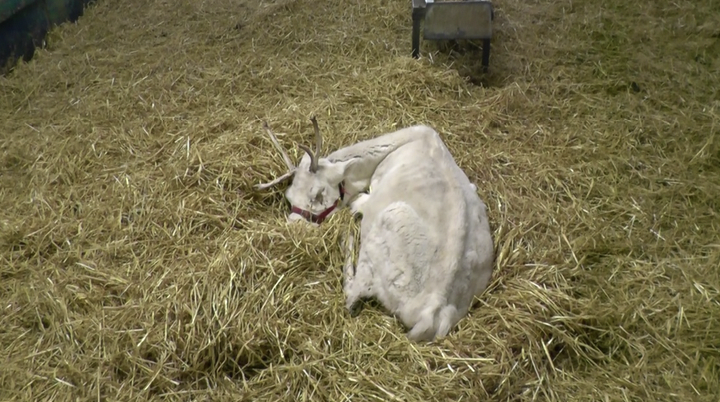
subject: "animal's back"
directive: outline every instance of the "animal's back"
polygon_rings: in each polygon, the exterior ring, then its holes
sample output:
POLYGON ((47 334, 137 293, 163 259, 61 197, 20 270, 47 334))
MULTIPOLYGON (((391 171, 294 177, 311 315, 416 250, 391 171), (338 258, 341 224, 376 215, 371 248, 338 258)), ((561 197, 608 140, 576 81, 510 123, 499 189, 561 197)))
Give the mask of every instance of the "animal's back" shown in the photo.
POLYGON ((387 156, 378 166, 373 175, 371 183, 372 207, 373 211, 364 212, 365 216, 379 212, 392 202, 404 202, 413 208, 420 217, 430 222, 452 222, 461 212, 458 208, 463 208, 463 194, 454 172, 447 165, 447 156, 444 152, 443 145, 438 136, 436 141, 417 141, 406 144, 387 156))
POLYGON ((474 189, 468 188, 465 194, 467 205, 467 236, 465 240, 463 257, 461 261, 462 267, 456 271, 454 279, 450 283, 452 288, 447 292, 450 296, 449 302, 457 306, 459 315, 465 315, 472 303, 474 297, 484 292, 491 278, 494 265, 494 245, 487 215, 486 205, 477 194, 474 189))
MULTIPOLYGON (((425 238, 426 244, 433 251, 427 261, 417 261, 418 269, 423 270, 420 287, 406 299, 405 311, 410 322, 418 320, 409 337, 422 340, 435 336, 444 336, 466 312, 475 293, 476 283, 475 263, 468 261, 468 247, 473 248, 476 236, 470 232, 478 230, 479 222, 478 207, 481 203, 476 194, 468 194, 472 186, 437 134, 429 140, 409 143, 401 147, 387 157, 378 167, 373 177, 372 187, 379 189, 371 193, 373 200, 368 211, 364 211, 363 222, 371 223, 376 215, 393 203, 402 202, 412 208, 430 231, 425 238)), ((423 252, 423 259, 429 254, 423 252)))
POLYGON ((454 278, 448 282, 449 287, 447 293, 450 296, 448 302, 457 306, 459 316, 466 314, 475 296, 479 296, 486 288, 492 275, 494 260, 494 245, 487 215, 487 209, 486 205, 477 193, 477 187, 470 182, 468 177, 451 156, 446 162, 451 164, 455 179, 460 186, 465 207, 465 214, 464 218, 466 226, 461 263, 461 267, 454 272, 454 278))
MULTIPOLYGON (((396 209, 401 205, 412 210, 413 214, 403 214, 401 220, 410 215, 421 222, 416 226, 426 228, 427 232, 421 235, 427 252, 415 257, 424 261, 415 261, 423 273, 417 276, 423 283, 429 282, 438 290, 438 281, 443 282, 447 280, 446 272, 453 269, 462 257, 461 245, 457 244, 457 239, 465 236, 462 223, 465 215, 465 204, 461 189, 449 176, 453 173, 444 167, 438 154, 433 155, 427 142, 422 141, 406 144, 388 156, 378 167, 372 179, 370 200, 363 209, 363 233, 370 233, 369 228, 376 223, 383 213, 396 209), (428 281, 428 275, 434 278, 428 281)), ((407 235, 406 244, 420 240, 413 238, 421 236, 412 231, 397 230, 394 235, 407 235)), ((410 222, 404 224, 400 221, 399 226, 415 227, 416 223, 410 222)))
POLYGON ((411 339, 422 340, 445 335, 467 313, 474 296, 486 288, 492 271, 493 249, 484 204, 466 175, 459 167, 438 134, 427 126, 418 126, 405 130, 416 132, 421 140, 406 143, 387 156, 377 167, 372 177, 370 198, 363 210, 362 233, 375 233, 371 228, 382 221, 388 227, 383 236, 391 236, 386 241, 408 249, 395 255, 404 257, 397 261, 384 261, 393 276, 411 267, 413 279, 402 282, 411 284, 401 287, 394 287, 392 291, 404 293, 392 298, 385 293, 386 300, 402 301, 401 306, 391 303, 407 326, 413 327, 408 335, 411 339), (409 253, 410 249, 421 250, 416 247, 418 242, 423 244, 422 252, 409 253))

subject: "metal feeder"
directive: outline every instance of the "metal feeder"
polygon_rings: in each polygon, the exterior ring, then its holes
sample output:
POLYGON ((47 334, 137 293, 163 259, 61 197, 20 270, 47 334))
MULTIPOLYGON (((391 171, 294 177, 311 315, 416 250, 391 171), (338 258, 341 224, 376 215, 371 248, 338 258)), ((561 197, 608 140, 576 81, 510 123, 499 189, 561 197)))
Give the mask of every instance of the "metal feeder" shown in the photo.
POLYGON ((424 21, 423 28, 423 39, 428 40, 482 40, 482 64, 484 72, 488 70, 490 51, 490 44, 492 36, 492 22, 494 18, 493 6, 491 1, 480 1, 476 0, 464 1, 444 1, 436 2, 432 0, 412 0, 412 17, 413 21, 412 40, 412 58, 419 58, 420 32, 420 23, 424 21))

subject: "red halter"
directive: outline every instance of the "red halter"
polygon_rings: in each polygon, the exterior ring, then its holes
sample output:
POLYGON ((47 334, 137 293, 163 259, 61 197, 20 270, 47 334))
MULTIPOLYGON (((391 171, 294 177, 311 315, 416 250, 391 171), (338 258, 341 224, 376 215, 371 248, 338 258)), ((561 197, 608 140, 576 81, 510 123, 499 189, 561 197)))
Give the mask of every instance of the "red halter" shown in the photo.
POLYGON ((333 205, 328 208, 317 215, 305 210, 298 208, 300 207, 292 206, 291 211, 301 216, 312 223, 321 224, 330 214, 338 205, 341 200, 343 200, 345 193, 344 187, 342 182, 338 185, 340 194, 340 198, 335 201, 333 205))

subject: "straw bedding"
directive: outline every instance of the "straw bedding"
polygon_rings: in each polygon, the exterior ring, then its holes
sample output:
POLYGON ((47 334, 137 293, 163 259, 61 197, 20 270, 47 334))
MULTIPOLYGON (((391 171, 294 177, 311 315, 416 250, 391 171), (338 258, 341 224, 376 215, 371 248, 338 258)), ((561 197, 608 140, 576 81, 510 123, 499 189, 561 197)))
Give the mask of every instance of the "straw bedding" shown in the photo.
POLYGON ((421 60, 410 59, 410 1, 389 1, 118 0, 97 2, 78 23, 53 30, 47 48, 0 80, 0 362, 0 400, 272 400, 715 401, 720 391, 720 220, 718 216, 720 189, 720 78, 720 8, 714 0, 648 2, 564 0, 549 2, 497 1, 490 74, 480 76, 480 52, 470 44, 437 46, 423 41, 421 60), (431 344, 408 343, 398 322, 373 304, 351 320, 342 305, 340 238, 355 224, 345 211, 316 229, 285 224, 284 186, 260 193, 251 186, 284 174, 283 163, 261 129, 265 118, 295 159, 301 156, 294 142, 312 143, 311 115, 316 115, 325 138, 325 152, 410 124, 427 123, 438 130, 488 205, 498 254, 492 284, 449 337, 431 344))

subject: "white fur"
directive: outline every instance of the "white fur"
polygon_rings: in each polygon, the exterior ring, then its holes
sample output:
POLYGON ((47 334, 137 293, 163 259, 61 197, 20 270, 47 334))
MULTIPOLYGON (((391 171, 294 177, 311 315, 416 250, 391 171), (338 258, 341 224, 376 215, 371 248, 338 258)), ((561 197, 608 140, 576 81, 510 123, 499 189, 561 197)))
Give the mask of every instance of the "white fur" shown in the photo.
POLYGON ((367 297, 375 298, 410 329, 407 337, 416 341, 429 341, 445 336, 467 313, 474 297, 479 295, 486 289, 493 271, 494 249, 485 205, 476 193, 476 188, 459 167, 436 131, 430 127, 421 125, 406 128, 340 149, 319 160, 317 173, 309 172, 310 157, 306 154, 297 168, 292 184, 286 192, 286 197, 292 204, 317 214, 324 210, 339 198, 338 184, 343 182, 347 193, 343 206, 349 206, 352 212, 362 214, 360 233, 360 247, 357 265, 353 266, 351 240, 346 246, 347 255, 344 271, 344 290, 346 306, 353 316, 359 313, 358 302, 367 297), (369 188, 373 189, 367 194, 362 193, 369 188))

